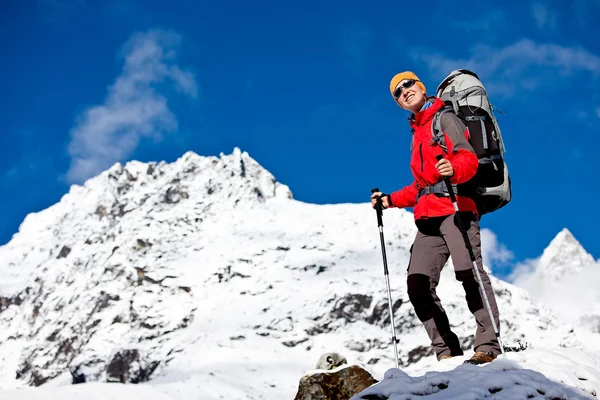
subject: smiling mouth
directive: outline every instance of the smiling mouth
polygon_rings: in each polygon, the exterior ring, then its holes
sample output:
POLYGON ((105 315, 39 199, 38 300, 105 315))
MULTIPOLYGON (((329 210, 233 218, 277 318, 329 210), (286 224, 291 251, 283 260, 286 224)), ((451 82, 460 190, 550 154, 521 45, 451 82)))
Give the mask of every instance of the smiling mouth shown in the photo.
POLYGON ((414 94, 411 94, 407 96, 406 100, 407 102, 411 100, 414 96, 414 94))

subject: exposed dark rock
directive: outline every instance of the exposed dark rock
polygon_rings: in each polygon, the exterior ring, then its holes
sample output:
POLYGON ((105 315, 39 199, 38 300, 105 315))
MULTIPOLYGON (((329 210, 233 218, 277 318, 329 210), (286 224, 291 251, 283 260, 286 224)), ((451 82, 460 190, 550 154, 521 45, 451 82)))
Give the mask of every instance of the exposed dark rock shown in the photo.
POLYGON ((120 196, 121 195, 125 193, 131 189, 132 187, 133 186, 128 183, 122 185, 117 188, 117 192, 120 196))
POLYGON ((245 163, 243 158, 240 158, 240 163, 241 175, 242 177, 246 177, 246 168, 245 163))
POLYGON ((60 332, 60 330, 58 329, 56 330, 46 338, 47 341, 54 342, 58 336, 60 332))
POLYGON ((251 276, 236 272, 232 271, 231 265, 226 266, 228 267, 223 268, 221 272, 217 272, 213 274, 213 275, 217 276, 218 280, 219 283, 226 282, 235 277, 245 278, 249 278, 251 276))
POLYGON ((102 206, 98 206, 95 212, 95 214, 99 216, 100 218, 105 217, 108 215, 108 211, 107 211, 106 207, 102 206))
POLYGON ((57 259, 59 259, 66 258, 69 254, 71 252, 71 248, 67 246, 63 246, 57 257, 57 259))
POLYGON ((360 294, 349 294, 337 301, 331 312, 332 317, 336 319, 343 319, 347 322, 354 322, 359 318, 360 314, 370 307, 372 300, 372 296, 360 294))
POLYGON ((137 239, 137 246, 140 248, 152 247, 153 245, 151 242, 143 240, 144 239, 137 239))
MULTIPOLYGON (((23 300, 20 294, 17 295, 12 297, 4 297, 0 296, 0 313, 5 310, 10 306, 12 305, 16 305, 18 306, 22 304, 23 300)), ((29 287, 26 291, 30 291, 29 287)))
POLYGON ((523 344, 520 340, 516 339, 517 345, 513 346, 510 346, 504 345, 504 351, 507 352, 518 352, 526 350, 528 346, 528 343, 523 344))
POLYGON ((72 377, 72 384, 79 384, 87 382, 84 374, 79 372, 78 367, 77 369, 68 371, 71 373, 72 377))
POLYGON ((352 365, 329 371, 320 372, 308 375, 301 378, 295 400, 346 400, 377 382, 367 371, 358 366, 352 365))
POLYGON ((112 206, 111 211, 111 215, 116 218, 118 217, 122 217, 130 211, 125 211, 125 206, 126 208, 127 204, 122 204, 118 202, 114 202, 112 206))
POLYGON ((423 358, 432 355, 434 352, 432 347, 430 346, 419 346, 409 351, 407 363, 410 365, 411 364, 417 362, 423 358))
POLYGON ((180 187, 170 187, 165 194, 164 198, 164 202, 168 204, 174 204, 179 203, 182 199, 186 199, 189 198, 189 194, 181 189, 180 187))
POLYGON ((92 314, 99 312, 108 307, 110 302, 113 301, 117 301, 121 300, 119 295, 115 295, 113 296, 103 291, 101 291, 100 296, 92 312, 92 314))
MULTIPOLYGON (((390 321, 389 304, 387 299, 383 299, 377 303, 373 310, 372 314, 367 318, 367 322, 374 325, 382 326, 382 327, 390 325, 390 321)), ((401 307, 403 303, 403 299, 397 299, 392 305, 392 309, 395 316, 397 311, 401 307)))
POLYGON ((140 356, 139 350, 122 350, 114 356, 107 369, 107 382, 136 383, 144 382, 148 381, 151 375, 159 365, 159 361, 154 361, 149 363, 145 362, 140 356))
POLYGON ((308 338, 302 338, 304 339, 294 340, 288 340, 281 343, 287 347, 293 347, 297 346, 297 345, 305 342, 308 341, 308 338))

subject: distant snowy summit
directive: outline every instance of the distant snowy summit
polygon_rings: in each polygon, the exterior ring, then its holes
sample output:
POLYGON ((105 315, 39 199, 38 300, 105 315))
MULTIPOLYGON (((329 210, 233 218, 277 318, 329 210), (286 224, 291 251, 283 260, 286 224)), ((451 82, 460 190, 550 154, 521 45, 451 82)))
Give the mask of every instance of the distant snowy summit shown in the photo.
POLYGON ((577 274, 587 266, 593 265, 595 261, 591 254, 588 253, 567 228, 564 228, 551 242, 544 251, 539 261, 537 269, 538 274, 543 275, 555 281, 559 280, 567 275, 577 274))

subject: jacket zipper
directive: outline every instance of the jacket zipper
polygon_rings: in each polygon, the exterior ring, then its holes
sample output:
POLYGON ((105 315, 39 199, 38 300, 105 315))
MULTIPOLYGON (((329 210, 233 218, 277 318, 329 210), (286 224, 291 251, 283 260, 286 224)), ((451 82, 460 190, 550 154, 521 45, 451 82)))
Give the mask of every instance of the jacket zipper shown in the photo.
POLYGON ((419 153, 420 151, 421 165, 421 171, 424 172, 424 163, 422 149, 422 142, 420 145, 419 153))

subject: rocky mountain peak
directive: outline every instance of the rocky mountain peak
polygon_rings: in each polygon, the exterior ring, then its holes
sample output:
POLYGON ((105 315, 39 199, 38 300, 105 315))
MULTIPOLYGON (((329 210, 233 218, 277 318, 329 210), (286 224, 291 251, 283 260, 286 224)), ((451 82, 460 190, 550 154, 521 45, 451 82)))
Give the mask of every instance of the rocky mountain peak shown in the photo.
POLYGON ((537 268, 537 272, 552 279, 559 279, 566 274, 573 274, 578 272, 586 266, 594 263, 593 257, 588 253, 567 228, 560 231, 544 251, 541 257, 537 268))

